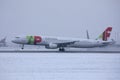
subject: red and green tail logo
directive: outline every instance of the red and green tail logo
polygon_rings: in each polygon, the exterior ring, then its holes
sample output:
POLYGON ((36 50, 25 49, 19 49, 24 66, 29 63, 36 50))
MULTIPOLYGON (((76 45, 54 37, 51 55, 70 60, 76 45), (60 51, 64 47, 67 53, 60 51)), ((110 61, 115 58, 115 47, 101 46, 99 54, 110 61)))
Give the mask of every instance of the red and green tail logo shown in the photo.
POLYGON ((112 28, 113 27, 109 27, 96 39, 102 39, 103 41, 107 41, 111 34, 112 28))

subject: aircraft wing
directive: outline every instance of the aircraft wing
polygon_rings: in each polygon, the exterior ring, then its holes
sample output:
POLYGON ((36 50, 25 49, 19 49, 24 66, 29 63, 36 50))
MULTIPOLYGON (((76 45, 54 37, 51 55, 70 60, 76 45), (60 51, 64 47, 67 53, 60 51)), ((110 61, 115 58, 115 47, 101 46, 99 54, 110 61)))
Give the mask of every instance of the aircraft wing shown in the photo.
POLYGON ((67 41, 63 42, 57 42, 53 44, 57 44, 58 47, 66 47, 71 44, 73 44, 78 41, 67 41))

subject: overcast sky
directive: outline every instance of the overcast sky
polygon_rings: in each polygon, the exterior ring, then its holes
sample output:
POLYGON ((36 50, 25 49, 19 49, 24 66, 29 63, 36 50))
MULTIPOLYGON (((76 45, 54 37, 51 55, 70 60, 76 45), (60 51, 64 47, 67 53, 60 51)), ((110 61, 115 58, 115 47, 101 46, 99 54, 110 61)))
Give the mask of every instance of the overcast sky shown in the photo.
POLYGON ((90 34, 91 38, 95 38, 108 26, 112 26, 114 34, 112 35, 115 36, 115 32, 119 32, 120 28, 120 0, 0 0, 0 37, 4 37, 5 36, 10 37, 8 36, 27 35, 42 35, 53 36, 72 37, 76 37, 85 38, 86 36, 86 29, 88 29, 90 34))

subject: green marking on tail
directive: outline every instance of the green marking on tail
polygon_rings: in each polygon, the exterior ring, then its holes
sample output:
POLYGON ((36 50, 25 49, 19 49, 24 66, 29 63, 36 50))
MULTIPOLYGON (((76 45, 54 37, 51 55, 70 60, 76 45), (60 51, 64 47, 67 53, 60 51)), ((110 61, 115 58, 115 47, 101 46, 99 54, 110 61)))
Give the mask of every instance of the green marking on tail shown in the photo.
POLYGON ((98 38, 96 38, 96 40, 101 39, 103 38, 103 34, 101 34, 101 36, 100 34, 98 38))

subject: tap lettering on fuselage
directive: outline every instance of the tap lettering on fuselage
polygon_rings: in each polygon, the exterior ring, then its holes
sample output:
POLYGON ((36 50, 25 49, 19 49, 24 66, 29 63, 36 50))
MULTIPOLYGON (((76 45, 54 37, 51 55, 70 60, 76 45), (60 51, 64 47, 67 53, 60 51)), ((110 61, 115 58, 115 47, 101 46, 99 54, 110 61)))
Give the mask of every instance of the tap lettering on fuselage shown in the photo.
POLYGON ((43 39, 39 36, 28 36, 26 37, 28 41, 28 44, 36 44, 41 42, 42 40, 43 39))

